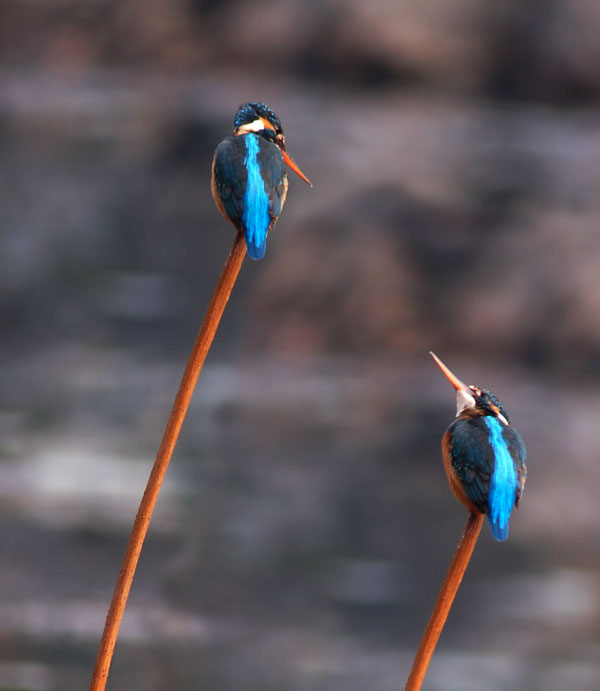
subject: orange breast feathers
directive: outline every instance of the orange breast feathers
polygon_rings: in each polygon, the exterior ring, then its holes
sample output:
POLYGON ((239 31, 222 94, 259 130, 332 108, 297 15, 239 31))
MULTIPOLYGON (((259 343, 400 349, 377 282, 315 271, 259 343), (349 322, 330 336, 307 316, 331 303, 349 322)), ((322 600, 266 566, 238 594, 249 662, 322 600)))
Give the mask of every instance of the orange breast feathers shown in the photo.
POLYGON ((447 476, 450 487, 455 496, 470 512, 477 513, 481 513, 477 507, 470 501, 452 465, 450 444, 451 436, 449 429, 444 435, 442 439, 442 453, 445 471, 447 476))

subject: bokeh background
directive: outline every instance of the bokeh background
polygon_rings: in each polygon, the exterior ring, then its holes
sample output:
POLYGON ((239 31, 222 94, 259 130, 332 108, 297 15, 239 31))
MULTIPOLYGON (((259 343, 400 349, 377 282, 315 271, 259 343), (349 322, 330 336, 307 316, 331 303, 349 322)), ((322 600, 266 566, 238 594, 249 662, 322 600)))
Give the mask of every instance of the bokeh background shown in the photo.
POLYGON ((426 353, 433 348, 465 381, 490 388, 500 397, 528 445, 529 482, 506 544, 497 544, 486 525, 425 682, 429 691, 590 691, 600 689, 600 439, 600 165, 600 5, 592 0, 458 0, 344 0, 6 1, 0 26, 0 690, 67 691, 86 688, 125 543, 189 351, 234 234, 212 203, 209 187, 211 157, 242 101, 263 99, 281 116, 289 150, 314 183, 312 191, 291 173, 288 201, 261 263, 246 261, 197 389, 145 546, 115 656, 108 688, 131 691, 357 691, 402 689, 435 596, 464 524, 465 512, 449 494, 438 444, 455 411, 454 392, 426 353))

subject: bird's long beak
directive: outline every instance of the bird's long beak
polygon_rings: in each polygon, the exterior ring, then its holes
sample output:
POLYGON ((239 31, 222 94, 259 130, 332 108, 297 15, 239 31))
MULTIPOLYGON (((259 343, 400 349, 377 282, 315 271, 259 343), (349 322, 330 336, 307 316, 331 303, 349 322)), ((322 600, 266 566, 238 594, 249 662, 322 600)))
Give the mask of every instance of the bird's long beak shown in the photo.
POLYGON ((477 404, 470 388, 466 385, 431 351, 430 354, 438 365, 444 374, 456 390, 457 417, 465 409, 474 407, 477 404))
POLYGON ((311 187, 313 186, 309 179, 307 177, 302 171, 290 155, 282 148, 282 152, 285 163, 302 179, 311 187))
POLYGON ((429 353, 440 368, 447 378, 457 391, 461 390, 469 392, 469 388, 434 354, 431 350, 429 353))

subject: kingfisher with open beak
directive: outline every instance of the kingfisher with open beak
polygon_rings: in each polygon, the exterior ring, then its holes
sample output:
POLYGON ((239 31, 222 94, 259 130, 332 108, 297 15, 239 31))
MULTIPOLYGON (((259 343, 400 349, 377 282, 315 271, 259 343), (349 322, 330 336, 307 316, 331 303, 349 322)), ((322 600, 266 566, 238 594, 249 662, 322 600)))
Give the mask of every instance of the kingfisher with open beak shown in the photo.
POLYGON ((434 353, 430 353, 456 391, 457 415, 442 438, 442 451, 445 469, 451 489, 457 498, 469 511, 487 515, 494 538, 499 541, 507 540, 509 532, 509 521, 513 506, 518 506, 523 493, 527 476, 525 445, 520 435, 510 424, 508 415, 500 402, 490 391, 474 386, 466 386, 434 353))
POLYGON ((273 228, 284 206, 288 187, 286 164, 312 188, 311 183, 286 150, 284 133, 279 118, 265 103, 253 102, 241 105, 235 115, 233 136, 227 138, 217 146, 212 165, 212 195, 222 215, 244 234, 248 253, 253 260, 264 258, 268 232, 273 228))

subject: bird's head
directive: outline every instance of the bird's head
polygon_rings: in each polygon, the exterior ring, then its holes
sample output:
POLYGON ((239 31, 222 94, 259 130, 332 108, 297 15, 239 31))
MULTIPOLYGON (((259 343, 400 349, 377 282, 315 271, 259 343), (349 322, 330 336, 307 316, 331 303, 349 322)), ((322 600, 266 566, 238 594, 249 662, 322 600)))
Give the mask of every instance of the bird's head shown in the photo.
POLYGON ((507 425, 509 424, 509 417, 499 400, 488 390, 480 388, 476 386, 464 384, 433 352, 429 352, 447 378, 456 390, 457 408, 457 417, 465 412, 477 415, 490 415, 498 418, 507 425))
POLYGON ((278 146, 283 156, 285 163, 311 187, 311 182, 287 152, 285 144, 285 137, 280 120, 273 110, 263 103, 256 102, 241 104, 236 114, 234 122, 234 136, 252 133, 262 137, 278 146))

